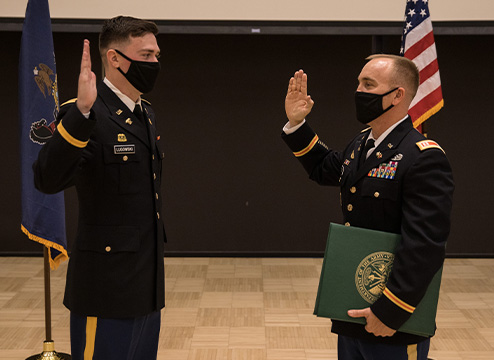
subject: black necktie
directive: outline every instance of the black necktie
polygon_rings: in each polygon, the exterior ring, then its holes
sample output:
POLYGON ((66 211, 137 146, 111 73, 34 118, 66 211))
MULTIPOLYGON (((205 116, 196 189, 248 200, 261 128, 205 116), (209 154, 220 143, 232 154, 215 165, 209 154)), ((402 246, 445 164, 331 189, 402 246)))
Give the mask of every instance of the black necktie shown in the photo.
POLYGON ((359 168, 365 162, 367 155, 368 151, 372 148, 374 147, 375 140, 373 139, 368 139, 361 154, 359 165, 359 168))
POLYGON ((144 115, 142 111, 141 106, 138 104, 136 104, 133 112, 136 117, 145 125, 145 120, 144 115))

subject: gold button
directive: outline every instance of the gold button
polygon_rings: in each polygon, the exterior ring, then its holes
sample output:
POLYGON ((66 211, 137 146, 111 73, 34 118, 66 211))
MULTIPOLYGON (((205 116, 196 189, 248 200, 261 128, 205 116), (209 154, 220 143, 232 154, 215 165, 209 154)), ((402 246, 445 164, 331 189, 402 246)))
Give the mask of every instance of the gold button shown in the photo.
POLYGON ((347 209, 348 211, 352 211, 353 209, 353 205, 352 204, 348 204, 347 209))
POLYGON ((154 172, 153 175, 154 180, 156 180, 156 174, 154 172))
POLYGON ((108 245, 105 249, 106 252, 110 252, 111 251, 111 247, 109 246, 108 245))
POLYGON ((123 161, 127 161, 128 160, 128 156, 126 155, 123 156, 123 161))
POLYGON ((379 192, 375 192, 374 195, 374 197, 378 198, 380 195, 380 193, 379 192))
POLYGON ((155 195, 156 195, 156 199, 160 198, 159 197, 157 192, 155 195))
POLYGON ((350 192, 353 193, 357 192, 356 191, 356 187, 354 186, 350 188, 350 192))
POLYGON ((160 216, 159 212, 157 212, 157 213, 157 217, 159 220, 160 216))
POLYGON ((350 224, 351 223, 347 222, 346 221, 345 226, 350 226, 350 224))
POLYGON ((152 160, 156 159, 155 158, 154 153, 152 156, 152 160))

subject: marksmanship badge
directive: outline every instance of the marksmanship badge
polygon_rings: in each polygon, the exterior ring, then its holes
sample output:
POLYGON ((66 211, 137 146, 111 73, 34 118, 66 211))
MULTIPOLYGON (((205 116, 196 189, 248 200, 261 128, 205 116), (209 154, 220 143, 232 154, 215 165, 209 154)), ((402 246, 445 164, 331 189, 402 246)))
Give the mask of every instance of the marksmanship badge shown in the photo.
POLYGON ((394 259, 394 254, 387 252, 376 252, 369 255, 360 262, 355 275, 355 281, 357 290, 363 299, 372 304, 381 296, 386 284, 394 259))

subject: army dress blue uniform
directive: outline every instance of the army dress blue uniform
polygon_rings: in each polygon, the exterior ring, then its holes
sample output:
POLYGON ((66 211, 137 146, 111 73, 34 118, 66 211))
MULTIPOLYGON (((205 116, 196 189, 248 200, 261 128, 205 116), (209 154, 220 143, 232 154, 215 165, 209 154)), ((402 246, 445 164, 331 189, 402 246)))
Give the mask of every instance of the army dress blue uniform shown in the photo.
MULTIPOLYGON (((306 122, 292 134, 283 133, 282 137, 308 173, 311 179, 322 185, 339 186, 342 211, 345 225, 401 234, 402 240, 396 251, 392 270, 383 294, 371 307, 372 312, 387 326, 396 330, 409 318, 425 293, 432 278, 442 265, 445 257, 445 247, 450 228, 450 216, 454 186, 451 168, 445 154, 438 144, 427 139, 413 128, 411 119, 407 117, 392 130, 359 167, 359 161, 371 129, 367 129, 353 139, 343 152, 332 150, 321 141, 306 122)), ((340 335, 375 343, 403 345, 419 343, 427 338, 399 332, 390 337, 377 337, 366 331, 364 325, 332 320, 332 331, 340 335)))
POLYGON ((58 120, 57 130, 50 141, 41 149, 38 159, 33 166, 36 186, 42 192, 53 194, 75 185, 79 202, 79 216, 77 234, 72 248, 68 267, 64 303, 71 313, 88 317, 119 319, 136 318, 159 312, 164 306, 164 243, 166 239, 162 217, 161 180, 163 152, 154 114, 149 104, 142 100, 143 116, 140 120, 134 114, 104 82, 98 85, 98 96, 87 119, 73 103, 62 106, 58 120))

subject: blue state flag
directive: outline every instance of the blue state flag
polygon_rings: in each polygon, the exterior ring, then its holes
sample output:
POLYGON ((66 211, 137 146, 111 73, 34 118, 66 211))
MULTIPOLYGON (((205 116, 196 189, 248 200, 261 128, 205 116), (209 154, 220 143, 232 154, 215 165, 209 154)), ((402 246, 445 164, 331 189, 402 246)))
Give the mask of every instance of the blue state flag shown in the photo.
POLYGON ((51 23, 48 0, 29 0, 27 6, 22 33, 19 69, 19 96, 21 172, 22 216, 21 229, 29 238, 42 244, 48 248, 51 268, 56 269, 60 263, 68 258, 65 225, 65 215, 64 196, 63 192, 53 195, 46 195, 35 189, 32 165, 35 161, 41 148, 51 137, 55 129, 55 121, 59 111, 59 106, 56 68, 51 23))

